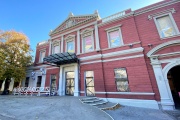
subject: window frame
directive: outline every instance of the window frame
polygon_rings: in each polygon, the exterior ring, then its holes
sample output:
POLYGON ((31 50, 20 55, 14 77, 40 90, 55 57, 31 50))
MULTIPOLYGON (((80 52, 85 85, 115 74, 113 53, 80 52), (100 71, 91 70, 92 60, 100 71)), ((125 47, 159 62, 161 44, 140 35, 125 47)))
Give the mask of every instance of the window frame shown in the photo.
POLYGON ((82 38, 82 52, 85 53, 91 52, 94 51, 94 39, 93 34, 88 34, 90 35, 84 35, 82 38), (89 51, 85 51, 85 38, 90 36, 92 41, 92 45, 93 49, 89 51))
POLYGON ((163 14, 156 16, 153 17, 156 27, 156 28, 161 39, 167 38, 179 35, 180 33, 175 21, 171 13, 165 13, 167 14, 163 14), (166 37, 163 37, 161 34, 160 26, 159 25, 157 21, 158 18, 165 17, 165 16, 169 16, 171 22, 175 32, 175 35, 170 36, 166 37))
POLYGON ((40 50, 39 61, 39 63, 43 63, 42 53, 45 52, 45 56, 43 57, 46 57, 46 50, 40 50), (41 60, 42 60, 42 61, 41 62, 41 60))
POLYGON ((69 40, 66 40, 66 52, 68 52, 68 42, 73 42, 74 44, 73 43, 74 51, 73 53, 75 53, 75 40, 71 40, 73 39, 69 40))
POLYGON ((52 54, 55 54, 55 47, 58 46, 59 48, 59 49, 58 53, 62 52, 59 50, 61 49, 60 46, 60 41, 53 41, 52 46, 52 54))
POLYGON ((94 86, 90 86, 94 88, 94 97, 95 95, 95 83, 94 79, 95 81, 94 76, 94 71, 92 70, 88 70, 86 71, 84 71, 84 86, 85 94, 87 97, 87 93, 86 88, 87 90, 86 85, 87 87, 86 79, 88 78, 92 78, 93 80, 93 82, 94 86), (86 77, 86 72, 88 72, 88 71, 92 71, 92 77, 86 77))
POLYGON ((106 29, 107 36, 108 40, 108 48, 114 48, 119 47, 124 45, 124 44, 122 36, 122 32, 120 26, 122 25, 118 25, 118 26, 106 29), (120 46, 111 47, 110 37, 110 33, 115 31, 118 31, 120 39, 120 46))
POLYGON ((115 81, 116 89, 118 92, 130 92, 129 82, 128 77, 127 71, 126 67, 121 67, 119 68, 114 68, 114 77, 115 81), (117 77, 116 78, 115 70, 118 69, 122 69, 120 68, 124 68, 127 76, 127 80, 116 80, 117 79, 121 79, 117 77), (117 81, 127 81, 128 85, 128 89, 126 91, 122 91, 118 90, 118 88, 117 81))

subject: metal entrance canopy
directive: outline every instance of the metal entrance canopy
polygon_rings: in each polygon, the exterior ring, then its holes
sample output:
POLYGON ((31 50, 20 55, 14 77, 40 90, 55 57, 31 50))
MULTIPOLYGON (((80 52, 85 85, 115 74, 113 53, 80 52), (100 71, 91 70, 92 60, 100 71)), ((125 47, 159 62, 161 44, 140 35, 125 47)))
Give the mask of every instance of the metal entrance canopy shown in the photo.
POLYGON ((66 53, 61 53, 53 54, 48 56, 43 59, 43 63, 53 63, 57 65, 60 65, 73 63, 78 62, 78 59, 75 53, 74 53, 64 52, 66 53))

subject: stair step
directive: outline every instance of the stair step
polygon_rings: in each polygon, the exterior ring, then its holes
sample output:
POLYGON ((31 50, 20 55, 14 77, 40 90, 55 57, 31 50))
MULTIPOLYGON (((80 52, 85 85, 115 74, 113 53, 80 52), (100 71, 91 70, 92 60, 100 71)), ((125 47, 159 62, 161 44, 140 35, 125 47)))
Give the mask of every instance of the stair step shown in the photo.
POLYGON ((86 98, 82 98, 81 101, 91 100, 98 99, 97 97, 88 97, 86 98))
POLYGON ((108 108, 113 106, 117 104, 113 103, 107 102, 106 104, 98 105, 97 107, 101 109, 102 108, 108 108))
POLYGON ((102 102, 98 102, 89 104, 88 105, 96 106, 108 103, 105 101, 100 101, 102 102))
POLYGON ((84 103, 91 103, 101 101, 100 99, 93 99, 93 100, 81 101, 84 103))

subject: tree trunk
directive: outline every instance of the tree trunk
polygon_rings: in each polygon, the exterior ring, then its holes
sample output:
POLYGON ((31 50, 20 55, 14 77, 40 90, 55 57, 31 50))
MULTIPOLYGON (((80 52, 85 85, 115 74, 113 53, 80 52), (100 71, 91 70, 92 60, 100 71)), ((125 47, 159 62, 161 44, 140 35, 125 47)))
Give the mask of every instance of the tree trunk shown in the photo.
POLYGON ((2 93, 2 95, 8 95, 9 93, 9 89, 8 91, 9 87, 11 81, 8 77, 5 81, 4 90, 2 93))

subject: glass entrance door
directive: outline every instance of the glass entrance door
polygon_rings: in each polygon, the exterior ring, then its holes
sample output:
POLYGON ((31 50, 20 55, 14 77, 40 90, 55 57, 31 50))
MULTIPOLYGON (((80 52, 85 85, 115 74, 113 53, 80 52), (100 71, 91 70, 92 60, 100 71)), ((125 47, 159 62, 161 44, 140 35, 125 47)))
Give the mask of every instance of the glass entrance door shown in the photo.
POLYGON ((73 97, 74 93, 74 79, 75 75, 74 77, 74 72, 67 72, 65 73, 66 77, 66 93, 64 94, 68 95, 72 95, 73 97))

